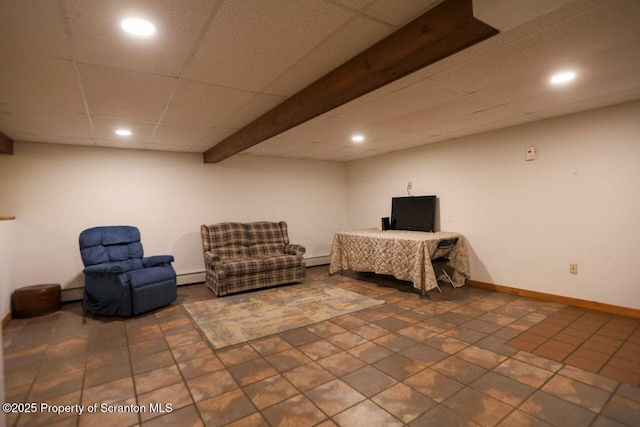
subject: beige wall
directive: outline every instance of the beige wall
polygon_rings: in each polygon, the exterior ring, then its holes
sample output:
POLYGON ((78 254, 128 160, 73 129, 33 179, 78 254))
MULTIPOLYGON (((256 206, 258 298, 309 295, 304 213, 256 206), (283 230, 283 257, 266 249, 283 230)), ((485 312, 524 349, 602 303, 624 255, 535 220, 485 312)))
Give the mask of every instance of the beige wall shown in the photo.
POLYGON ((640 309, 640 292, 636 267, 640 253, 640 139, 640 101, 486 133, 349 163, 347 171, 349 228, 379 227, 381 217, 390 215, 390 197, 406 195, 406 182, 413 181, 413 195, 435 195, 439 196, 441 229, 462 232, 468 240, 472 255, 472 278, 479 281, 640 309), (525 162, 525 148, 531 144, 537 147, 537 161, 525 162), (569 263, 578 263, 578 275, 569 275, 569 263))
MULTIPOLYGON (((346 206, 345 165, 340 163, 243 156, 238 156, 217 164, 203 164, 201 154, 174 153, 28 143, 16 143, 14 156, 0 156, 0 205, 2 214, 15 216, 13 245, 10 249, 10 289, 2 289, 5 296, 18 287, 41 283, 61 283, 64 289, 82 286, 83 280, 77 235, 85 228, 102 225, 131 224, 140 228, 146 255, 173 254, 176 259, 174 266, 179 274, 204 271, 199 230, 201 224, 228 221, 284 220, 288 222, 291 242, 306 245, 308 258, 328 256, 334 232, 346 227, 346 206)), ((8 311, 8 305, 3 302, 2 315, 8 311)))

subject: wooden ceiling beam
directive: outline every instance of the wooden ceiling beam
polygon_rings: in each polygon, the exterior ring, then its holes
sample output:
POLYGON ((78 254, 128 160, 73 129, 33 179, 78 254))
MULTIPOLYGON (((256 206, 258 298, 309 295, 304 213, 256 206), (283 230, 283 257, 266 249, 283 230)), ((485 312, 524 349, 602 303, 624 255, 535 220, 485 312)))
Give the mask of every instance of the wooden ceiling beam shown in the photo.
POLYGON ((0 154, 7 154, 12 155, 13 153, 13 140, 12 140, 1 132, 0 133, 0 154))
POLYGON ((205 163, 216 163, 324 113, 451 55, 498 33, 496 29, 474 18, 471 0, 447 0, 440 4, 327 74, 211 148, 203 154, 205 163))

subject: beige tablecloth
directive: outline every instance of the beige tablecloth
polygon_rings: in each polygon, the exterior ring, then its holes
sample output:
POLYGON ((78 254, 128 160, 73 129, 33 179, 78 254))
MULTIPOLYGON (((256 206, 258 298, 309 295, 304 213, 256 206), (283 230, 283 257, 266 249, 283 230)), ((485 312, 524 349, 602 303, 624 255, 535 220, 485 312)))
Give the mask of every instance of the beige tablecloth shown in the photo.
POLYGON ((336 233, 331 252, 330 274, 344 270, 349 270, 391 275, 398 279, 412 282, 415 288, 427 291, 436 287, 437 282, 431 261, 440 240, 456 237, 460 237, 449 256, 449 265, 454 269, 453 280, 456 287, 463 286, 470 276, 469 257, 467 246, 463 236, 454 232, 438 232, 434 233, 413 231, 367 229, 355 231, 344 231, 336 233))

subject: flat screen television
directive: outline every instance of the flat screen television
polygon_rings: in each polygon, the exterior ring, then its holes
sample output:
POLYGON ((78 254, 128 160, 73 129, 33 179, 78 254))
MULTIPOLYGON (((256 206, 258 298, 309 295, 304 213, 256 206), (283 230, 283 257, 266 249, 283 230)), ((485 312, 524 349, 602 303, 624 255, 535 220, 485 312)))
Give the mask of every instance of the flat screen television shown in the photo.
POLYGON ((391 229, 402 230, 424 231, 431 232, 435 231, 436 201, 436 196, 419 196, 415 197, 392 197, 391 229))

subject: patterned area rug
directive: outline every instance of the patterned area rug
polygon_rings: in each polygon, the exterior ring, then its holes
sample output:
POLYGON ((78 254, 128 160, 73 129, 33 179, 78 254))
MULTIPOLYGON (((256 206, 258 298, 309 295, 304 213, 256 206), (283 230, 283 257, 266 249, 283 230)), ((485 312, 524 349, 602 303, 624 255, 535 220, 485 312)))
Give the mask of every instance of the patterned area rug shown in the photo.
POLYGON ((210 300, 184 304, 184 307, 213 348, 218 349, 293 329, 306 326, 353 312, 384 304, 385 301, 370 298, 335 286, 320 284, 299 284, 234 295, 210 300))

